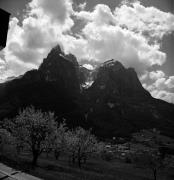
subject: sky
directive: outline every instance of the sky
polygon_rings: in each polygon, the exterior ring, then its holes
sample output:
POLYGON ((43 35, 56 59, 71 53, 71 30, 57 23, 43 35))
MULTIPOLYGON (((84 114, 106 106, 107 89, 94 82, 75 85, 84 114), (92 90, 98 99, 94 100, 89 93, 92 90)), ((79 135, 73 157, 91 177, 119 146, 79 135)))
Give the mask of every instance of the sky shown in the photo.
POLYGON ((143 87, 149 91, 153 97, 161 99, 174 104, 174 0, 48 0, 0 0, 0 8, 8 11, 11 15, 7 40, 7 45, 5 49, 0 52, 0 82, 4 82, 7 77, 20 75, 33 68, 37 68, 54 45, 60 44, 61 48, 67 53, 73 53, 77 58, 79 63, 93 70, 95 65, 111 59, 119 60, 125 67, 133 67, 137 73, 143 87))

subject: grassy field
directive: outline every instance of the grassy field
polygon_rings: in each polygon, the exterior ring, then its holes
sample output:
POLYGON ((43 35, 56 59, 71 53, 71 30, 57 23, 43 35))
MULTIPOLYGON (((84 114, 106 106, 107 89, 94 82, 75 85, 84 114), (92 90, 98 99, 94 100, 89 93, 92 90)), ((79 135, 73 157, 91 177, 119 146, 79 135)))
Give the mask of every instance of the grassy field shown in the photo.
MULTIPOLYGON (((150 170, 138 168, 134 164, 126 163, 120 160, 114 160, 109 162, 102 160, 98 158, 92 158, 88 160, 87 164, 83 165, 81 169, 78 168, 77 164, 75 165, 69 164, 66 156, 61 156, 57 162, 51 154, 48 158, 44 153, 39 159, 37 167, 33 169, 30 163, 31 157, 28 153, 24 153, 19 156, 20 157, 9 155, 1 159, 6 164, 10 166, 26 172, 35 176, 42 178, 46 180, 149 180, 153 179, 152 173, 150 170)), ((169 169, 158 173, 158 180, 170 180, 174 179, 174 173, 173 169, 169 169)))

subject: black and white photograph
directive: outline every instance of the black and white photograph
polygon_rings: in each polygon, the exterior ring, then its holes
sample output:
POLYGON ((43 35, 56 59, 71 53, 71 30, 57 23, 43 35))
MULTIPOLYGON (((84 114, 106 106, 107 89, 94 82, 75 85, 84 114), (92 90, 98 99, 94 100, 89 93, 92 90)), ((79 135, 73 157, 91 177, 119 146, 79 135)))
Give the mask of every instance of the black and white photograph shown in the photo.
POLYGON ((174 180, 174 0, 0 0, 0 180, 174 180))

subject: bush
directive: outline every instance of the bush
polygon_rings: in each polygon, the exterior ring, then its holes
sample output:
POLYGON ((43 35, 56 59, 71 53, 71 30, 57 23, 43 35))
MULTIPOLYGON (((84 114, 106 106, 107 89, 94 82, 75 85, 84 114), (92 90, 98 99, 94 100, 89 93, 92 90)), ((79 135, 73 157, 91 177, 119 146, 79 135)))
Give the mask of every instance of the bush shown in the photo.
POLYGON ((101 153, 101 158, 106 161, 110 161, 113 160, 114 156, 113 157, 113 153, 105 151, 101 153))
POLYGON ((126 157, 125 160, 125 162, 130 164, 131 162, 132 164, 132 159, 130 157, 126 157))

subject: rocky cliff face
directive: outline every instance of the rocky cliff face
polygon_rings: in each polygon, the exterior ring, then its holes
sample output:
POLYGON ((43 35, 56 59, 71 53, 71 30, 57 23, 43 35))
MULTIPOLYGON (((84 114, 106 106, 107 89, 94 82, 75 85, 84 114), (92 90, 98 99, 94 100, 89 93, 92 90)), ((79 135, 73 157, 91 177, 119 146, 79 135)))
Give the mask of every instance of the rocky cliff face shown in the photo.
POLYGON ((124 97, 122 98, 129 97, 133 97, 146 98, 150 97, 150 93, 145 90, 142 86, 138 78, 136 73, 133 68, 126 69, 119 61, 118 61, 111 60, 104 63, 98 68, 96 77, 92 87, 91 88, 96 90, 99 93, 103 91, 107 92, 110 94, 114 94, 115 97, 124 97))
POLYGON ((168 132, 172 132, 171 129, 174 128, 174 122, 171 117, 174 117, 174 105, 167 103, 163 101, 157 100, 151 97, 150 93, 143 88, 138 78, 136 73, 133 68, 126 69, 120 62, 111 60, 102 64, 96 71, 97 71, 94 82, 91 87, 84 92, 87 104, 86 115, 88 123, 93 127, 94 132, 100 136, 108 137, 119 136, 126 136, 135 131, 145 128, 158 128, 167 133, 166 129, 168 129, 168 132))
POLYGON ((112 60, 105 62, 92 72, 84 68, 79 66, 75 56, 71 55, 65 55, 58 46, 51 50, 47 57, 43 61, 38 70, 32 70, 17 78, 6 82, 0 85, 0 119, 7 117, 11 117, 15 116, 20 108, 25 108, 26 106, 33 105, 46 111, 54 111, 59 120, 65 117, 69 126, 82 126, 88 128, 92 128, 94 133, 100 137, 111 138, 114 136, 127 136, 136 131, 147 128, 155 128, 160 129, 163 133, 174 137, 174 123, 173 119, 174 115, 174 105, 152 98, 150 94, 142 86, 134 69, 130 68, 126 69, 120 62, 112 60), (88 86, 83 87, 89 79, 92 83, 88 86))
POLYGON ((78 119, 80 115, 79 99, 80 97, 80 89, 78 69, 78 63, 76 59, 73 55, 65 55, 61 50, 59 46, 53 48, 46 58, 43 61, 38 70, 32 70, 27 72, 21 77, 5 83, 0 85, 0 117, 2 118, 15 115, 19 109, 31 105, 33 105, 44 110, 47 110, 54 111, 61 119, 62 115, 67 117, 71 116, 73 120, 73 114, 78 119))
POLYGON ((68 94, 68 96, 78 96, 80 88, 78 74, 78 65, 79 67, 77 60, 74 55, 68 54, 70 55, 65 55, 61 50, 59 46, 53 48, 41 65, 38 70, 41 75, 43 76, 45 81, 55 83, 59 86, 59 89, 61 89, 67 92, 68 94))

